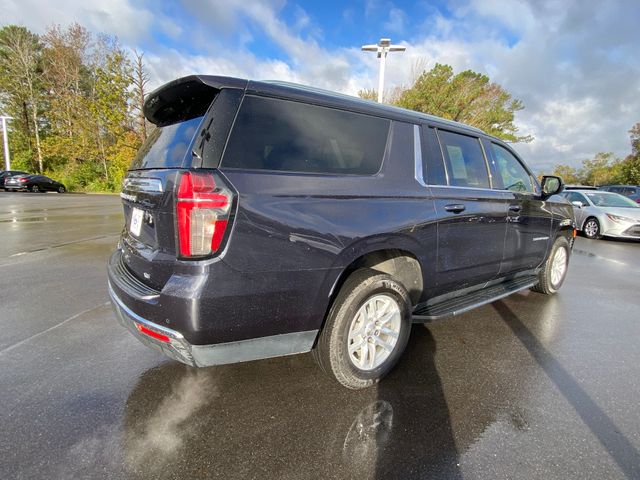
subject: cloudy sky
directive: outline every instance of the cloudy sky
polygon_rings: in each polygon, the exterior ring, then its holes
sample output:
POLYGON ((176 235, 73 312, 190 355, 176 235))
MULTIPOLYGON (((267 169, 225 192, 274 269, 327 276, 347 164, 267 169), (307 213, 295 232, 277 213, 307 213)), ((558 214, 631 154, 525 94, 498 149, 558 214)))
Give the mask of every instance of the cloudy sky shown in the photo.
POLYGON ((76 21, 92 31, 117 35, 124 46, 144 51, 154 86, 191 72, 292 81, 352 94, 363 88, 373 88, 377 83, 377 61, 374 54, 361 52, 360 46, 386 36, 407 47, 406 53, 392 54, 388 59, 386 87, 410 84, 415 62, 430 68, 436 62, 451 64, 455 70, 472 69, 486 74, 524 102, 525 109, 516 116, 521 133, 534 135, 534 142, 515 146, 536 170, 547 169, 556 162, 576 165, 600 151, 611 151, 622 157, 630 152, 628 131, 640 118, 640 1, 538 0, 508 0, 396 1, 374 0, 351 1, 219 0, 104 0, 97 2, 82 0, 0 0, 0 24, 18 23, 40 34, 53 22, 64 26, 76 21))

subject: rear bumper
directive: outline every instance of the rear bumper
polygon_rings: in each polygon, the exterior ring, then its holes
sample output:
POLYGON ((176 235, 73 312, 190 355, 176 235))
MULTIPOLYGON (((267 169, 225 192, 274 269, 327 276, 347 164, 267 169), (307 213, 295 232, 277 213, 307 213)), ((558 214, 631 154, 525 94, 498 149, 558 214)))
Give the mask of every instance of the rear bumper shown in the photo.
POLYGON ((232 342, 209 345, 192 345, 177 331, 160 326, 141 317, 126 306, 116 295, 113 289, 109 284, 109 293, 118 321, 146 346, 159 351, 171 358, 191 366, 202 367, 242 362, 296 354, 310 351, 313 346, 318 330, 291 333, 232 342), (158 334, 169 338, 168 342, 159 340, 141 332, 140 325, 158 334))
POLYGON ((108 268, 110 298, 119 322, 145 345, 187 365, 202 367, 248 361, 307 352, 312 349, 319 329, 305 329, 301 331, 272 331, 279 326, 278 318, 270 318, 273 327, 266 329, 262 321, 250 329, 248 325, 241 331, 243 336, 238 336, 239 313, 246 309, 242 297, 214 299, 206 296, 207 282, 196 276, 188 280, 178 275, 178 288, 172 288, 172 280, 160 291, 146 287, 123 268, 120 259, 120 252, 116 251, 110 260, 108 268), (213 307, 203 308, 204 301, 210 302, 217 300, 213 307), (194 326, 203 326, 204 333, 198 331, 194 326), (214 313, 207 314, 206 319, 202 314, 203 310, 214 313), (269 330, 274 334, 264 334, 269 330), (160 336, 163 340, 153 337, 160 336))
POLYGON ((138 315, 126 306, 115 293, 110 283, 108 287, 112 305, 119 323, 126 328, 142 343, 146 346, 159 351, 172 358, 188 365, 197 366, 196 362, 191 352, 192 347, 179 332, 161 326, 147 320, 138 315), (169 338, 169 342, 164 342, 155 339, 141 332, 139 326, 143 326, 152 331, 169 338))

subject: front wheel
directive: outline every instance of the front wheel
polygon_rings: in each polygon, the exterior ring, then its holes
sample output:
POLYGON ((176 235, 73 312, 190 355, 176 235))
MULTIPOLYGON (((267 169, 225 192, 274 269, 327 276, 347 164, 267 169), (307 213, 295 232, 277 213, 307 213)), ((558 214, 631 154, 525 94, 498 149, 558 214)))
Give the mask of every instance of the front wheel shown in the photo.
POLYGON ((59 186, 57 190, 57 192, 61 194, 65 193, 66 190, 64 186, 59 186))
POLYGON ((411 303, 407 289, 390 275, 367 269, 355 271, 349 276, 340 290, 332 306, 314 352, 314 356, 323 370, 344 386, 351 389, 362 389, 375 384, 391 370, 406 347, 411 327, 411 303))
POLYGON ((567 273, 570 254, 570 247, 567 239, 559 236, 556 240, 547 259, 544 263, 538 275, 538 283, 530 289, 547 295, 556 293, 563 283, 567 273))
POLYGON ((601 238, 601 234, 600 227, 598 220, 593 217, 589 217, 584 225, 583 230, 586 237, 590 239, 597 239, 601 238))

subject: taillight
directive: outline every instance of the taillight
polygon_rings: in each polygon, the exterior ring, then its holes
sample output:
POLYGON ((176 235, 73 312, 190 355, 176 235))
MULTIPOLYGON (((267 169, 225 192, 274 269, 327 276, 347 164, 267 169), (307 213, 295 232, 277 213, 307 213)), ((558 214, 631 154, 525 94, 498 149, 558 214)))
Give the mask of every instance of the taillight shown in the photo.
POLYGON ((180 255, 184 257, 198 257, 210 255, 218 251, 221 245, 228 224, 233 197, 233 193, 220 182, 217 184, 213 173, 185 172, 181 176, 177 194, 176 208, 180 255))
POLYGON ((22 182, 26 182, 29 180, 26 178, 20 178, 19 181, 22 182))

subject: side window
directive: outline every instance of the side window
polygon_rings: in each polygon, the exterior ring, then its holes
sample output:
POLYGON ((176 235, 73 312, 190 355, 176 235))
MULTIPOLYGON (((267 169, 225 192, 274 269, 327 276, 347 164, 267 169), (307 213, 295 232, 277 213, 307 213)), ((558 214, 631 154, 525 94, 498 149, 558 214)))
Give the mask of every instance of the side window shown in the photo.
POLYGON ((583 196, 576 192, 568 192, 566 196, 569 202, 573 202, 578 201, 586 205, 586 201, 583 196))
POLYGON ((246 95, 239 112, 222 163, 222 167, 300 172, 372 175, 378 172, 382 163, 390 125, 390 120, 335 109, 282 100, 246 95))
POLYGON ((496 168, 500 177, 504 189, 516 192, 523 192, 534 193, 534 189, 530 175, 514 155, 502 146, 492 143, 490 144, 495 158, 496 168))
POLYGON ((448 173, 449 185, 456 186, 479 188, 489 188, 489 177, 483 153, 478 138, 450 132, 439 130, 438 133, 444 156, 447 173, 448 173))
POLYGON ((423 177, 426 183, 430 185, 447 185, 445 169, 437 135, 434 128, 422 125, 421 130, 423 166, 424 168, 423 177))
POLYGON ((586 197, 583 195, 579 193, 575 193, 576 197, 576 200, 582 202, 583 205, 589 205, 589 203, 586 197))

